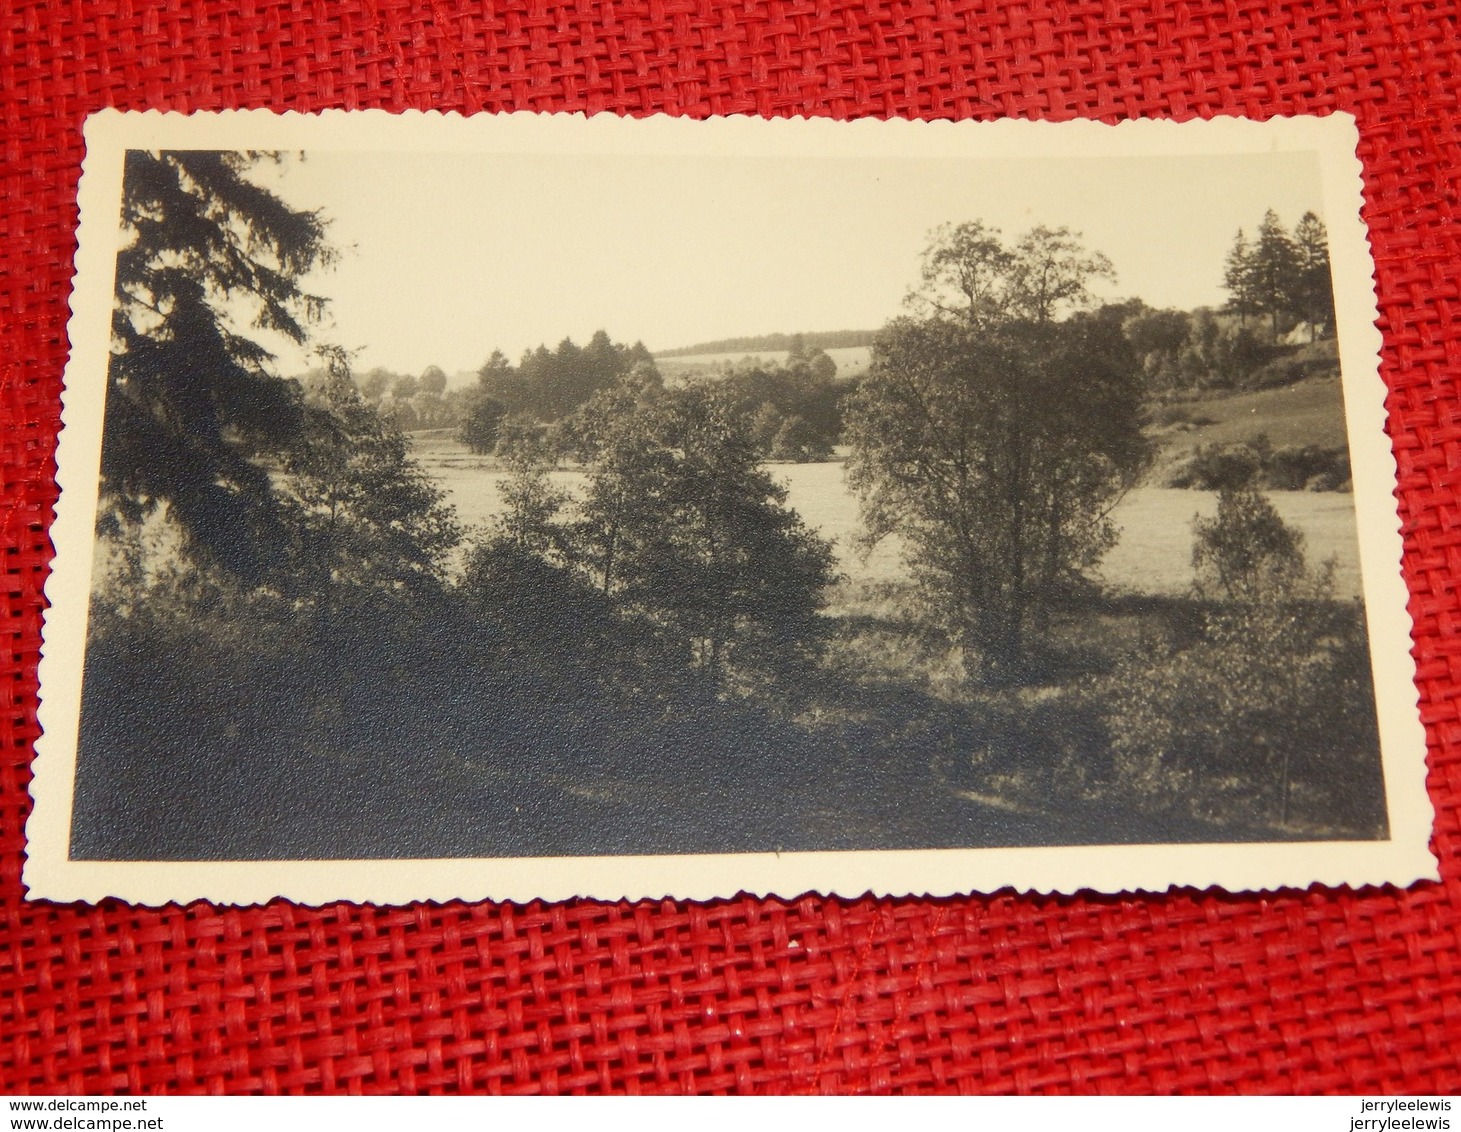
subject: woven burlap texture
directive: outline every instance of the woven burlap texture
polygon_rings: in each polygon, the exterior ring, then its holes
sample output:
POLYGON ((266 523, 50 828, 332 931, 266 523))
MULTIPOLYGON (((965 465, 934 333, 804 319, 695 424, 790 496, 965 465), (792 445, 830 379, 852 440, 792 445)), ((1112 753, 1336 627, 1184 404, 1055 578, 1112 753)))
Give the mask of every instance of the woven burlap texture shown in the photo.
POLYGON ((377 0, 55 4, 16 0, 0 9, 0 103, 4 129, 0 393, 0 492, 10 629, 0 795, 0 1091, 74 1091, 1444 1091, 1461 1086, 1461 871, 1458 860, 1461 525, 1457 185, 1461 156, 1457 14, 1452 3, 1180 4, 929 2, 846 4, 645 2, 479 7, 377 0), (360 107, 950 118, 1271 115, 1348 110, 1359 119, 1406 551, 1443 882, 1394 891, 1046 898, 1001 894, 949 900, 734 900, 712 904, 358 907, 168 908, 26 904, 20 884, 50 513, 84 116, 111 106, 172 109, 360 107))

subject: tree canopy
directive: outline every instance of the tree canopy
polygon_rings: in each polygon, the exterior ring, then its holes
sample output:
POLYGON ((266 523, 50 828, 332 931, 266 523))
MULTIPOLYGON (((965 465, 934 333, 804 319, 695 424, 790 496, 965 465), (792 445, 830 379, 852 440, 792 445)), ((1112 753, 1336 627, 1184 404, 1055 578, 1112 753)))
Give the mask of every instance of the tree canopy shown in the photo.
POLYGON ((473 453, 480 455, 492 453, 498 442, 502 423, 507 414, 507 407, 496 399, 484 394, 475 398, 461 425, 461 439, 473 453))
POLYGON ((546 423, 559 420, 587 401, 595 392, 611 387, 616 380, 640 365, 653 366, 653 357, 642 343, 627 345, 613 343, 606 332, 599 329, 582 348, 566 337, 552 351, 545 344, 524 353, 515 368, 496 350, 479 372, 480 392, 503 403, 510 412, 522 414, 546 423))
POLYGON ((277 379, 270 351, 258 341, 262 331, 302 344, 324 301, 302 289, 305 274, 333 258, 320 213, 294 209, 249 178, 249 170, 268 155, 202 151, 172 152, 128 151, 124 167, 121 223, 127 242, 117 256, 112 348, 102 461, 100 523, 104 529, 139 520, 166 504, 195 552, 242 576, 258 577, 280 544, 280 514, 262 455, 289 450, 304 438, 308 416, 298 387, 277 379))
POLYGON ((1252 488, 1229 488, 1219 491, 1217 515, 1210 519, 1194 519, 1193 563, 1199 592, 1238 601, 1254 601, 1288 590, 1305 569, 1303 532, 1285 524, 1265 495, 1252 488))
POLYGON ((1110 271, 1104 257, 1085 251, 1074 234, 1037 229, 1010 247, 995 230, 976 224, 938 230, 925 258, 924 287, 909 299, 916 314, 890 323, 875 344, 871 370, 849 402, 850 483, 858 491, 870 537, 899 534, 925 594, 965 646, 966 664, 996 681, 1016 672, 1024 661, 1026 627, 1041 620, 1066 586, 1112 545, 1115 534, 1107 512, 1147 465, 1150 447, 1142 435, 1142 391, 1138 363, 1123 333, 1120 315, 1082 310, 1060 321, 1057 312, 1087 302, 1087 280, 1110 271))
POLYGON ((848 388, 835 382, 836 364, 821 348, 806 348, 797 335, 784 366, 752 359, 729 367, 724 373, 708 378, 729 406, 749 420, 751 432, 763 454, 773 459, 803 462, 829 458, 842 433, 841 402, 848 388))
POLYGON ((1013 321, 1049 322, 1069 311, 1089 304, 1089 286, 1095 279, 1115 277, 1112 265, 1105 255, 1088 252, 1069 228, 1036 226, 1010 247, 999 230, 976 221, 936 228, 922 258, 921 284, 908 296, 908 306, 923 318, 950 318, 972 329, 995 328, 1013 321))
MULTIPOLYGON (((638 649, 646 628, 681 669, 696 671, 718 687, 790 668, 814 655, 826 626, 819 612, 833 575, 831 547, 786 506, 787 490, 760 466, 762 455, 745 417, 719 390, 699 386, 668 391, 642 366, 600 391, 565 422, 558 448, 569 451, 588 469, 584 498, 571 501, 552 491, 532 466, 530 445, 516 449, 514 474, 503 491, 507 510, 486 547, 474 557, 477 580, 498 587, 504 575, 547 576, 527 558, 586 582, 618 617, 627 650, 638 649)), ((561 579, 553 583, 554 591, 573 596, 561 579)), ((581 595, 571 598, 575 608, 588 608, 581 595)))
POLYGON ((1291 234, 1285 229, 1279 215, 1270 208, 1259 225, 1255 241, 1250 241, 1240 229, 1225 262, 1224 285, 1229 293, 1228 309, 1245 321, 1249 316, 1262 315, 1268 317, 1270 337, 1277 340, 1283 318, 1302 320, 1309 324, 1311 341, 1322 328, 1332 329, 1334 309, 1326 227, 1316 214, 1306 211, 1291 234))
POLYGON ((832 577, 831 547, 785 506, 787 491, 759 466, 761 455, 742 423, 722 400, 702 389, 644 399, 633 412, 615 417, 592 469, 577 540, 601 588, 623 607, 654 622, 685 649, 693 664, 714 679, 736 666, 743 671, 772 668, 792 662, 817 639, 822 594, 832 577))
POLYGON ((308 397, 309 421, 304 442, 296 446, 285 459, 284 494, 295 510, 295 569, 291 572, 293 585, 309 596, 331 602, 341 589, 399 592, 418 589, 423 583, 440 581, 443 558, 457 543, 461 532, 441 490, 410 460, 404 436, 362 399, 352 379, 347 355, 338 350, 327 352, 327 376, 308 397))

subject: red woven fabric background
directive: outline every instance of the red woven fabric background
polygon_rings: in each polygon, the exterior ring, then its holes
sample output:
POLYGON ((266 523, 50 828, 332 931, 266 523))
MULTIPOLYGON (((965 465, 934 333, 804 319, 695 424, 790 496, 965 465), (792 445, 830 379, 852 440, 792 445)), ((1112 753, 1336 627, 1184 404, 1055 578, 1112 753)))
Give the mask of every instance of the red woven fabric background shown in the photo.
POLYGON ((1447 0, 1332 0, 1301 5, 1099 0, 873 0, 865 5, 777 0, 528 3, 515 10, 394 0, 7 1, 0 5, 0 107, 4 148, 0 240, 0 488, 8 633, 0 740, 0 1091, 880 1091, 1448 1091, 1461 1087, 1461 738, 1455 699, 1461 688, 1461 396, 1461 234, 1455 216, 1461 151, 1457 6, 1447 0), (734 900, 713 904, 355 907, 167 908, 25 904, 20 885, 53 469, 84 115, 103 106, 180 109, 362 107, 966 118, 1269 115, 1350 110, 1360 121, 1405 539, 1443 882, 1397 891, 1049 898, 1002 894, 950 900, 734 900))

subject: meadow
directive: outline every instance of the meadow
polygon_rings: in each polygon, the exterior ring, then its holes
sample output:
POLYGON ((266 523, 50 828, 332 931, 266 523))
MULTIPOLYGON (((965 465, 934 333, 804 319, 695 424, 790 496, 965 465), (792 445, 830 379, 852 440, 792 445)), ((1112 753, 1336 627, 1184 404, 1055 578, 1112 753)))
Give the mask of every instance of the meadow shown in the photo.
POLYGON ((1222 485, 1213 483, 1194 483, 1190 478, 1194 462, 1216 453, 1243 449, 1295 453, 1328 453, 1328 457, 1310 458, 1302 480, 1267 484, 1268 488, 1305 486, 1304 479, 1326 471, 1312 487, 1341 488, 1349 473, 1345 453, 1347 440, 1342 388, 1337 368, 1328 371, 1275 387, 1236 392, 1204 392, 1180 397, 1154 407, 1147 434, 1159 447, 1158 457, 1144 480, 1149 485, 1182 487, 1222 485))
MULTIPOLYGON (((1121 539, 1096 570, 1094 578, 1115 595, 1178 596, 1188 591, 1192 582, 1192 523, 1195 516, 1211 517, 1216 511, 1216 492, 1138 486, 1117 506, 1112 517, 1121 530, 1121 539)), ((846 488, 841 460, 816 463, 775 463, 770 470, 789 489, 788 503, 814 528, 834 543, 839 569, 849 583, 889 583, 901 579, 905 574, 896 537, 885 540, 866 554, 856 546, 861 527, 856 496, 846 488)), ((1357 534, 1352 497, 1349 493, 1280 491, 1269 494, 1284 521, 1304 532, 1308 558, 1312 565, 1334 559, 1337 597, 1358 597, 1361 593, 1357 534)), ((502 511, 501 484, 506 474, 492 458, 475 456, 451 437, 429 436, 417 440, 414 454, 428 474, 442 487, 464 524, 472 528, 486 525, 502 511)), ((558 469, 550 477, 565 492, 582 494, 584 475, 576 470, 558 469)), ((1246 399, 1235 398, 1233 419, 1240 422, 1247 411, 1246 399)))

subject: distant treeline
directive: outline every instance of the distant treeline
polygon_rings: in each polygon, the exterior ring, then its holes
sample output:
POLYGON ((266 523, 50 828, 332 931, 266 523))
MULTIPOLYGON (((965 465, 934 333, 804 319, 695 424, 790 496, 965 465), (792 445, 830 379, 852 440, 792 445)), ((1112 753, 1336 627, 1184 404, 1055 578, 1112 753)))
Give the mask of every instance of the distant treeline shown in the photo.
MULTIPOLYGON (((546 457, 579 460, 582 435, 618 391, 694 386, 713 390, 729 412, 744 423, 763 458, 796 462, 830 459, 847 441, 844 434, 845 405, 864 379, 860 372, 842 376, 826 350, 867 346, 876 360, 887 348, 879 332, 850 330, 735 337, 654 353, 641 342, 618 343, 600 329, 582 346, 569 339, 525 351, 516 362, 494 350, 472 386, 448 390, 447 374, 433 364, 416 376, 377 368, 354 376, 361 400, 401 432, 451 429, 474 453, 511 457, 525 446, 546 457), (659 369, 656 360, 720 353, 720 361, 659 369)), ((1228 301, 1221 308, 1157 309, 1135 299, 1101 306, 1102 322, 1117 328, 1139 379, 1148 423, 1160 430, 1178 421, 1203 418, 1192 404, 1214 396, 1280 387, 1337 373, 1326 235, 1321 221, 1307 213, 1291 233, 1270 210, 1251 242, 1239 231, 1224 269, 1228 301)), ((1319 447, 1301 437, 1271 443, 1257 420, 1252 436, 1198 444, 1188 457, 1162 465, 1162 487, 1345 490, 1351 478, 1344 446, 1319 447)), ((323 367, 301 378, 304 390, 317 392, 330 382, 323 367)))
MULTIPOLYGON (((526 447, 556 457, 582 459, 584 436, 597 430, 626 390, 640 397, 652 390, 664 391, 665 381, 643 344, 617 344, 600 329, 583 348, 566 338, 552 351, 545 346, 526 352, 515 367, 497 350, 481 368, 477 389, 464 391, 465 413, 460 424, 462 441, 476 453, 512 456, 526 447)), ((689 385, 712 391, 724 410, 743 423, 763 458, 798 461, 828 459, 842 431, 841 401, 848 390, 834 383, 836 365, 823 349, 806 346, 796 335, 784 364, 751 359, 690 380, 689 385)))
POLYGON ((768 351, 790 351, 797 347, 798 341, 804 348, 825 350, 846 348, 871 347, 878 332, 871 330, 845 330, 791 334, 777 333, 765 335, 729 338, 656 352, 657 357, 681 357, 705 354, 768 351))

